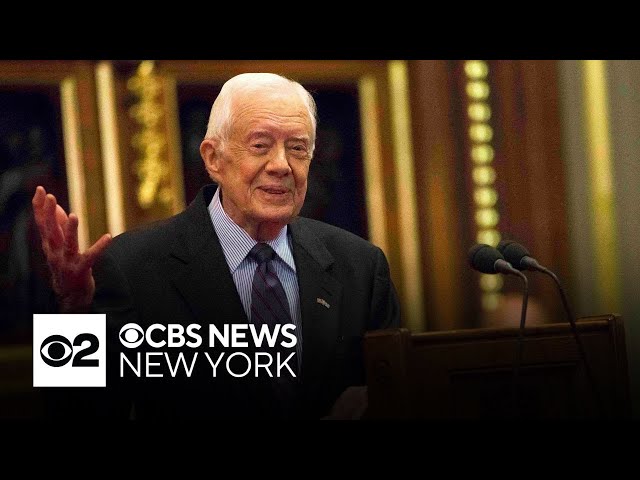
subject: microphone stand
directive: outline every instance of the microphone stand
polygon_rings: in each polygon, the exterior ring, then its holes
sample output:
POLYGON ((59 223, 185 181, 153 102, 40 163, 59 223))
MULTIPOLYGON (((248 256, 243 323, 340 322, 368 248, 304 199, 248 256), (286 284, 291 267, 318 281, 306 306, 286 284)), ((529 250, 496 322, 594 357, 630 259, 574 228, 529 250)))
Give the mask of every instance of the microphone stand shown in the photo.
POLYGON ((604 416, 604 409, 601 397, 597 388, 591 368, 587 360, 582 342, 578 334, 575 322, 575 317, 567 299, 566 293, 559 280, 553 272, 538 264, 536 265, 536 269, 552 277, 558 288, 565 311, 578 347, 580 356, 584 364, 587 377, 595 398, 597 406, 601 416, 604 416))
POLYGON ((528 299, 528 281, 526 276, 521 272, 517 271, 517 273, 524 282, 522 307, 521 308, 521 315, 518 339, 518 346, 516 352, 515 364, 512 385, 512 401, 513 415, 518 418, 519 414, 519 401, 518 388, 519 376, 523 353, 524 335, 525 324, 528 299))

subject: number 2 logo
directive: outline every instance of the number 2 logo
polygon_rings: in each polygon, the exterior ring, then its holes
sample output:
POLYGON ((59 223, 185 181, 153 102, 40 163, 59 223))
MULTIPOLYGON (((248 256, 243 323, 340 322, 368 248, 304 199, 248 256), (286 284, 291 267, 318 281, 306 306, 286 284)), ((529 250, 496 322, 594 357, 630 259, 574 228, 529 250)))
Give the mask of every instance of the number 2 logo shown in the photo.
POLYGON ((61 335, 52 335, 44 339, 41 345, 40 352, 42 360, 48 365, 54 367, 60 367, 66 365, 73 356, 72 368, 73 367, 95 367, 99 366, 99 359, 87 359, 86 357, 96 352, 99 346, 99 340, 95 335, 88 333, 83 333, 76 336, 72 344, 67 338, 61 335), (81 349, 73 355, 73 346, 81 347, 84 342, 89 342, 89 345, 81 349))

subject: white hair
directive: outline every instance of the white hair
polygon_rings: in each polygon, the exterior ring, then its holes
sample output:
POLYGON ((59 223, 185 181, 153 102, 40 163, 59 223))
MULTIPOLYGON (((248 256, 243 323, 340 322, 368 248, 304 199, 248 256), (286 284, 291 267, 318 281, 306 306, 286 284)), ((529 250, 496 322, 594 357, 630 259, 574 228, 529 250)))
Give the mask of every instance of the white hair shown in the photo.
POLYGON ((315 148, 315 143, 317 119, 317 110, 315 101, 310 93, 299 83, 282 76, 270 73, 244 73, 233 77, 224 84, 211 109, 205 139, 218 139, 224 149, 224 143, 229 139, 233 122, 232 101, 235 95, 241 91, 257 91, 267 88, 275 88, 288 87, 297 92, 307 108, 312 128, 311 135, 311 156, 315 148))

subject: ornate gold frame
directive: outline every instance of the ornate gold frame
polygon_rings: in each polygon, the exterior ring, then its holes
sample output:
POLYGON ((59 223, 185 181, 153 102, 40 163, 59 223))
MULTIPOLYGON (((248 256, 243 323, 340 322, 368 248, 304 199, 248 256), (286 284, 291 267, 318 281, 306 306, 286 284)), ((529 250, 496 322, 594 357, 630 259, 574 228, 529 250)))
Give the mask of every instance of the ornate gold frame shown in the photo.
POLYGON ((13 62, 0 62, 0 85, 26 87, 30 85, 58 85, 60 91, 65 161, 69 194, 70 209, 79 216, 79 245, 81 250, 85 249, 94 241, 107 231, 104 212, 104 192, 102 182, 101 159, 96 155, 99 150, 98 125, 95 106, 93 100, 95 96, 94 89, 93 70, 87 62, 71 61, 17 61, 13 62))

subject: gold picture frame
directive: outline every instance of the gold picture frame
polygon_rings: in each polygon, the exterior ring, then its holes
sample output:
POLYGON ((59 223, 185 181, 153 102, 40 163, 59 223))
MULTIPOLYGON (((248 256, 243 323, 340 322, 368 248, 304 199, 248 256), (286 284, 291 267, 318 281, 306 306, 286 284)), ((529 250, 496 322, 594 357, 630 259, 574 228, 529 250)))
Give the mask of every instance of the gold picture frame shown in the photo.
POLYGON ((41 61, 32 60, 28 61, 0 61, 0 88, 14 88, 28 91, 29 86, 48 85, 57 85, 60 91, 61 107, 61 116, 70 210, 78 215, 79 221, 78 233, 80 250, 85 249, 107 231, 106 224, 104 190, 97 112, 95 102, 95 85, 93 64, 86 61, 61 61, 51 60, 41 61))

